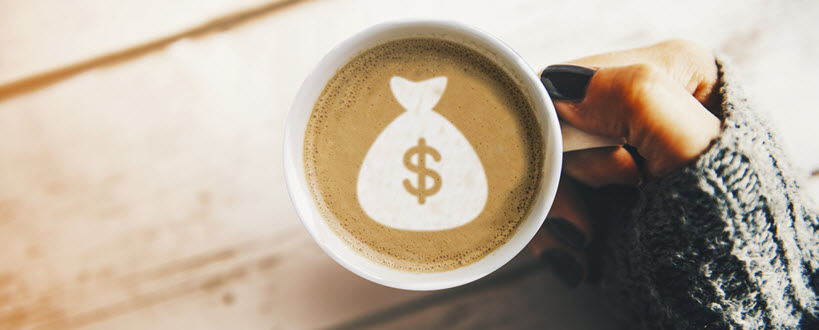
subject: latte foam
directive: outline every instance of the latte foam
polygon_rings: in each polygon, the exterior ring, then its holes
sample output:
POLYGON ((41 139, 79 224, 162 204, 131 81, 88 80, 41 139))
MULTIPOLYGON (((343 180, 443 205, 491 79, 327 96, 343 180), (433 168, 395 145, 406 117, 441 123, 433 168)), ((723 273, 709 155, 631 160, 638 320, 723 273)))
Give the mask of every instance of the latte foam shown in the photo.
MULTIPOLYGON (((332 230, 351 247, 367 258, 394 268, 411 271, 430 272, 451 270, 477 261, 507 242, 527 216, 534 202, 542 175, 544 148, 540 128, 529 100, 505 71, 483 55, 459 44, 437 39, 406 39, 386 43, 364 52, 351 60, 330 79, 315 105, 307 126, 304 144, 305 171, 313 198, 322 216, 332 230), (390 80, 397 76, 417 83, 437 77, 446 77, 446 86, 433 110, 456 127, 473 149, 485 174, 486 195, 484 205, 473 219, 459 226, 443 230, 413 230, 397 229, 383 224, 368 216, 357 197, 358 178, 366 155, 384 129, 408 110, 397 100, 390 87, 390 80)), ((432 203, 437 196, 433 194, 425 198, 407 195, 420 203, 432 203)), ((383 180, 413 180, 416 186, 423 184, 411 175, 383 180)), ((446 147, 435 146, 443 158, 447 156, 446 147)), ((431 158, 427 161, 432 169, 440 165, 431 158)), ((456 164, 467 160, 448 159, 456 164)), ((423 147, 432 142, 425 140, 423 147)), ((445 175, 441 182, 448 183, 445 175)))

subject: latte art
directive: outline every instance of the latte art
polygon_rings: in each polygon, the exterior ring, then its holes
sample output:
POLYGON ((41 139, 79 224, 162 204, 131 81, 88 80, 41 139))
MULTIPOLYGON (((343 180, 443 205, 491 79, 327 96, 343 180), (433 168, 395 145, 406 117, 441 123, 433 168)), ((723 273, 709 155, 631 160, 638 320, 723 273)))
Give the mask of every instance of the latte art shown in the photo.
POLYGON ((421 272, 447 271, 473 263, 507 242, 528 215, 537 195, 544 161, 542 135, 529 100, 505 71, 483 55, 464 46, 438 39, 406 39, 386 43, 364 52, 351 60, 330 79, 315 104, 305 132, 304 151, 305 172, 312 196, 321 215, 333 232, 360 254, 374 261, 398 269, 421 272))
POLYGON ((414 82, 396 76, 391 78, 390 85, 393 95, 405 111, 386 126, 378 136, 366 155, 360 170, 357 185, 358 200, 366 214, 375 221, 389 227, 397 229, 429 231, 451 229, 468 223, 479 215, 487 200, 487 184, 486 175, 479 158, 469 142, 456 126, 435 111, 434 107, 445 93, 447 77, 438 77, 418 82, 414 82))

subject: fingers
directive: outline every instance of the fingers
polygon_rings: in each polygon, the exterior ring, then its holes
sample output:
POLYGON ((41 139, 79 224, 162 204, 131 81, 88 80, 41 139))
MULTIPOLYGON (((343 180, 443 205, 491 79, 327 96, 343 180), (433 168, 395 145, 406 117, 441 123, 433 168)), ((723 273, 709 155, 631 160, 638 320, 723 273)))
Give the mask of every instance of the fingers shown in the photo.
POLYGON ((554 101, 556 109, 561 118, 580 129, 594 134, 625 138, 646 160, 646 168, 647 174, 654 177, 663 175, 682 166, 705 150, 719 131, 720 121, 683 87, 654 66, 645 64, 636 64, 626 66, 601 68, 590 78, 584 98, 578 102, 568 101, 554 101))
POLYGON ((557 194, 549 214, 540 230, 529 244, 530 249, 549 267, 561 281, 571 287, 577 287, 586 276, 588 268, 588 262, 585 250, 592 237, 592 228, 587 208, 577 189, 578 184, 569 178, 564 177, 559 184, 557 194))
POLYGON ((641 182, 641 171, 629 152, 624 147, 608 147, 606 148, 600 148, 568 152, 564 154, 563 164, 564 172, 581 182, 592 187, 599 187, 611 184, 619 184, 636 185, 641 182))
POLYGON ((718 106, 718 95, 716 91, 718 78, 716 62, 712 53, 698 44, 684 40, 670 40, 645 47, 614 52, 586 57, 571 61, 570 63, 588 67, 611 67, 624 66, 637 63, 644 63, 655 67, 669 75, 672 80, 682 86, 702 104, 710 109, 714 106, 718 106))

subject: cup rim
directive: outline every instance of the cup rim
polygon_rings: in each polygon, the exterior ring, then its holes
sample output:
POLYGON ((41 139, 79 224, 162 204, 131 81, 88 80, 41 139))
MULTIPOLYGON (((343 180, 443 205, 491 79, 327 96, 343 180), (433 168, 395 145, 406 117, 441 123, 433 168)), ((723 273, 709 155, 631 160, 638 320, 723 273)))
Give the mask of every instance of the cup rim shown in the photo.
POLYGON ((481 30, 458 22, 439 20, 401 20, 381 23, 370 27, 346 39, 336 46, 321 59, 301 85, 288 115, 284 132, 283 161, 285 180, 289 196, 304 227, 323 251, 339 264, 365 279, 390 287, 409 290, 434 290, 454 287, 477 280, 500 268, 522 251, 541 226, 552 204, 560 177, 562 158, 562 138, 555 110, 551 100, 534 72, 521 56, 500 40, 481 30), (418 37, 436 37, 452 41, 471 48, 489 57, 511 75, 524 90, 534 108, 544 143, 542 176, 535 202, 526 217, 509 240, 482 258, 466 266, 443 272, 415 272, 400 270, 378 263, 360 255, 333 233, 319 212, 308 186, 303 161, 303 144, 307 121, 317 99, 327 82, 344 63, 373 47, 390 41, 413 37, 414 31, 423 31, 418 37), (387 37, 397 35, 404 37, 387 37))

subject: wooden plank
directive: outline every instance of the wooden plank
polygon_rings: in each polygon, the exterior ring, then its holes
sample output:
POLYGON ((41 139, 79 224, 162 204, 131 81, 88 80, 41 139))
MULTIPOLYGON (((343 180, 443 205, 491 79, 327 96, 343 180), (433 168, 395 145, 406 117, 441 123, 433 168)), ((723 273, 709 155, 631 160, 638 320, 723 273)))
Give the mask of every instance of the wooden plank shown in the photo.
POLYGON ((605 307, 605 302, 594 287, 584 285, 574 290, 565 287, 537 260, 530 255, 525 254, 520 256, 502 272, 497 273, 463 287, 442 291, 404 303, 393 306, 379 312, 339 324, 334 329, 510 329, 613 329, 615 323, 610 322, 614 318, 605 307))
POLYGON ((284 117, 297 84, 290 82, 304 76, 313 62, 299 59, 297 54, 272 59, 280 47, 271 41, 259 46, 259 40, 276 40, 295 45, 297 37, 276 25, 245 30, 245 38, 220 36, 179 42, 162 51, 122 65, 92 70, 53 86, 0 103, 0 183, 0 239, 3 243, 0 267, 0 328, 82 326, 124 328, 151 325, 167 329, 192 321, 205 327, 234 322, 248 328, 268 328, 271 324, 289 328, 318 327, 419 295, 374 285, 340 268, 318 249, 300 225, 284 188, 280 159, 284 117), (276 63, 288 63, 297 69, 292 70, 276 63), (349 296, 362 297, 350 302, 349 296))
MULTIPOLYGON (((354 2, 310 2, 288 7, 267 17, 217 33, 184 39, 105 65, 93 65, 22 93, 0 99, 0 284, 0 328, 84 327, 89 328, 310 328, 331 326, 427 295, 389 289, 362 280, 336 265, 313 244, 292 210, 281 178, 281 134, 286 113, 299 84, 322 55, 339 41, 362 28, 387 19, 417 16, 457 19, 497 34, 537 67, 597 51, 643 44, 674 36, 691 38, 740 58, 740 70, 753 69, 748 81, 753 98, 793 116, 775 116, 777 126, 801 128, 812 119, 819 101, 806 93, 783 99, 781 84, 800 72, 798 91, 815 85, 819 70, 807 61, 819 42, 778 38, 757 26, 764 21, 773 33, 816 38, 793 32, 817 9, 811 6, 697 2, 672 6, 651 4, 637 6, 637 2, 610 4, 604 1, 575 3, 517 0, 496 8, 471 6, 468 2, 417 1, 411 4, 365 0, 354 2), (600 12, 606 15, 569 15, 576 12, 600 12), (790 52, 765 52, 785 48, 790 52), (779 93, 761 93, 769 88, 779 93)), ((598 299, 592 294, 562 292, 547 274, 539 272, 523 281, 524 293, 513 285, 477 290, 455 304, 437 304, 421 311, 393 318, 396 326, 415 324, 435 326, 459 307, 471 311, 454 325, 475 326, 474 320, 493 322, 519 316, 521 326, 543 321, 559 324, 584 322, 559 304, 565 300, 593 306, 598 299), (475 301, 494 299, 507 303, 486 305, 494 311, 482 310, 475 301), (524 305, 561 312, 524 313, 524 305)), ((804 139, 787 129, 781 135, 799 150, 816 150, 816 139, 804 139)), ((796 156, 800 168, 811 168, 812 156, 796 156)))
POLYGON ((144 44, 209 23, 231 13, 245 11, 249 9, 263 9, 283 0, 209 0, 205 1, 183 0, 164 1, 160 0, 134 1, 123 1, 85 0, 68 2, 35 0, 31 1, 0 1, 0 55, 0 86, 28 77, 86 61, 95 57, 144 44))

